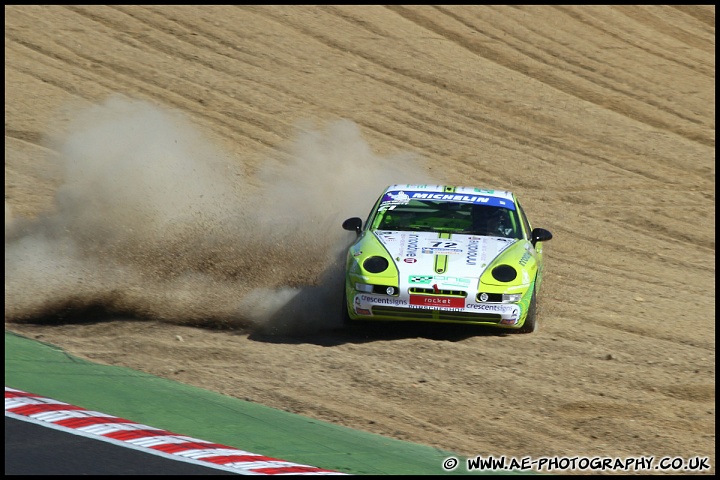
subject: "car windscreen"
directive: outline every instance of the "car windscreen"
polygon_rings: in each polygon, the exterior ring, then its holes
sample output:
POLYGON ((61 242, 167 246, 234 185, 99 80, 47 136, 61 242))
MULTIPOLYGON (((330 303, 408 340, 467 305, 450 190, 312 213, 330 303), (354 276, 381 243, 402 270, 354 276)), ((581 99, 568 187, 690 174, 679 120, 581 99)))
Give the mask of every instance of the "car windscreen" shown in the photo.
POLYGON ((411 199, 405 203, 380 206, 378 213, 373 220, 371 228, 383 230, 416 231, 433 231, 449 233, 504 237, 509 238, 522 238, 522 231, 516 211, 504 207, 460 202, 436 201, 421 199, 411 199))

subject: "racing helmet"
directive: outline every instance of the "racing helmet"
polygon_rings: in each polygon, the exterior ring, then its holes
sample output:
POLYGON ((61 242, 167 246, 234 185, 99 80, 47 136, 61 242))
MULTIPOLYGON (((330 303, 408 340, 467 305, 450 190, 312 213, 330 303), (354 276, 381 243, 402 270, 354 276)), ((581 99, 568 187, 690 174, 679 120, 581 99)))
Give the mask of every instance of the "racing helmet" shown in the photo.
POLYGON ((472 212, 472 230, 481 235, 501 236, 506 237, 509 228, 512 229, 512 225, 511 220, 506 209, 498 207, 483 205, 474 205, 472 212))

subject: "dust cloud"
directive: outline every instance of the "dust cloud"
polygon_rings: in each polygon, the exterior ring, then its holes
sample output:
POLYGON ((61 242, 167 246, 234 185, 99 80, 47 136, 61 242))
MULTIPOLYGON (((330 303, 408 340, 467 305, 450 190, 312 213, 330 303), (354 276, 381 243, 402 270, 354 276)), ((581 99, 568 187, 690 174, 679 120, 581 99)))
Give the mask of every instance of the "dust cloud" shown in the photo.
POLYGON ((101 104, 75 111, 66 134, 52 146, 64 175, 51 210, 30 219, 14 215, 6 200, 5 253, 5 319, 10 322, 85 322, 93 312, 216 328, 249 328, 269 334, 303 334, 339 325, 344 251, 356 235, 341 228, 342 221, 349 216, 363 217, 386 184, 429 182, 423 158, 407 153, 385 158, 374 154, 355 123, 343 119, 318 128, 299 124, 297 138, 279 148, 277 157, 267 158, 252 177, 246 176, 243 161, 223 152, 186 119, 172 110, 116 95, 101 104))

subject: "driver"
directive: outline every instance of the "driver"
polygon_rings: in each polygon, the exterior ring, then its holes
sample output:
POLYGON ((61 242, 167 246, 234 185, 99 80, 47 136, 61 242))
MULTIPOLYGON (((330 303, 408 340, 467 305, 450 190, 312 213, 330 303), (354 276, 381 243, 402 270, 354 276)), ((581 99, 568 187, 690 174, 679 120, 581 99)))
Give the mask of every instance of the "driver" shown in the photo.
POLYGON ((506 210, 502 208, 483 205, 475 205, 472 211, 472 228, 473 232, 480 235, 484 235, 506 237, 512 232, 512 224, 506 210))

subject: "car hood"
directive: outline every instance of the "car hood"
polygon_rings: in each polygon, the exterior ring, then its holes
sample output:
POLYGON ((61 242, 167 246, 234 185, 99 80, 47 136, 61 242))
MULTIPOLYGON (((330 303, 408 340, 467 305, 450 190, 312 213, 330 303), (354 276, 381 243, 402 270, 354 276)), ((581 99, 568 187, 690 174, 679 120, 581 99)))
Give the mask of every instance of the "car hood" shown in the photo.
POLYGON ((432 232, 390 231, 380 230, 373 232, 378 240, 393 258, 398 269, 400 286, 411 284, 417 287, 426 282, 429 287, 439 282, 439 288, 465 287, 476 287, 479 278, 499 255, 520 240, 507 238, 455 234, 451 235, 432 232))

